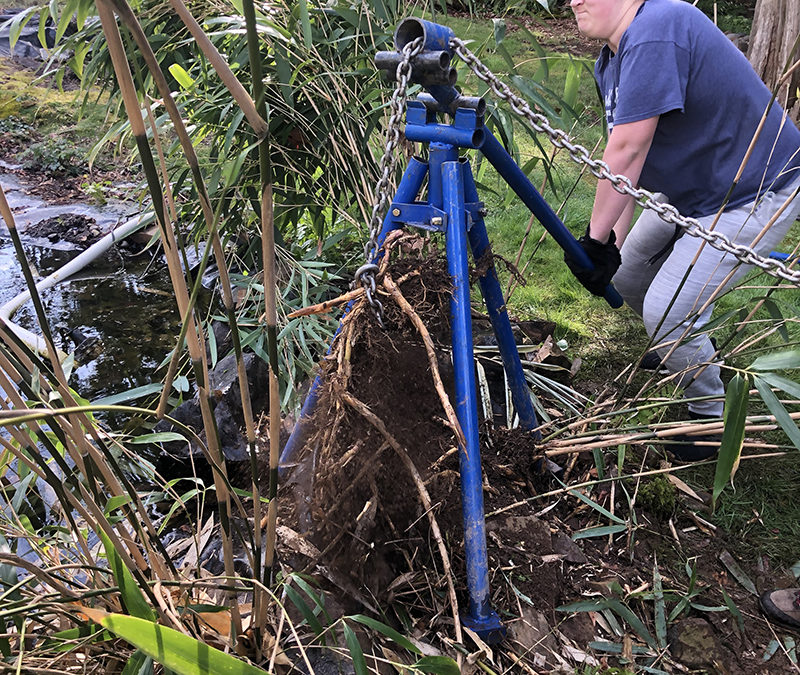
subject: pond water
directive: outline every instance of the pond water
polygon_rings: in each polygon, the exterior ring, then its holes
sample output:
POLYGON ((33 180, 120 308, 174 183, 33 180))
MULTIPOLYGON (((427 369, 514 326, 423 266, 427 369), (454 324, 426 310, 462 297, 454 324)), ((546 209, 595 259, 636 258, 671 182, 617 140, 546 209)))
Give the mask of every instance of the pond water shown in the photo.
MULTIPOLYGON (((42 292, 42 300, 58 347, 66 353, 75 352, 76 365, 70 384, 83 396, 91 400, 149 383, 159 376, 154 370, 172 347, 179 330, 179 319, 165 264, 159 255, 154 261, 150 253, 134 256, 114 248, 72 278, 42 292)), ((0 171, 0 181, 13 212, 29 262, 40 278, 44 278, 78 255, 82 250, 68 242, 34 238, 25 235, 26 228, 48 218, 74 212, 94 219, 103 231, 135 215, 137 206, 118 202, 99 207, 83 204, 50 205, 26 192, 25 188, 14 175, 0 171)), ((26 289, 25 281, 4 221, 0 217, 0 307, 26 289)), ((32 303, 28 301, 13 315, 13 322, 40 335, 32 303)))

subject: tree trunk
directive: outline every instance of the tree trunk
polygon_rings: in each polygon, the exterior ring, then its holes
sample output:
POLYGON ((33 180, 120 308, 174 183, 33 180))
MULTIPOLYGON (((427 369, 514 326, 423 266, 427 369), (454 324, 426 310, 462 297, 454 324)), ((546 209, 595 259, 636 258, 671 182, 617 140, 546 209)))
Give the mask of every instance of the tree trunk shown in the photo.
POLYGON ((756 71, 772 91, 778 88, 777 95, 778 100, 786 109, 796 123, 800 118, 800 99, 797 92, 800 87, 800 0, 757 0, 749 43, 748 58, 756 71), (785 72, 794 66, 794 72, 778 87, 780 81, 785 72))

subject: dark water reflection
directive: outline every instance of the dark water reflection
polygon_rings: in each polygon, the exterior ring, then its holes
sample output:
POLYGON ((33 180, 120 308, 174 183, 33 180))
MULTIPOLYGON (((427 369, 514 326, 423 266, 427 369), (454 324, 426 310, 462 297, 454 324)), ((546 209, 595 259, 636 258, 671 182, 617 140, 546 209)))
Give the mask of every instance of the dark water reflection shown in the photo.
MULTIPOLYGON (((70 279, 42 292, 42 298, 48 320, 58 346, 62 351, 75 354, 76 364, 70 384, 79 394, 91 400, 150 383, 164 374, 155 372, 156 367, 173 347, 179 331, 179 318, 165 263, 159 254, 154 261, 150 253, 133 256, 114 247, 101 258, 70 279)), ((51 242, 26 236, 24 228, 63 213, 79 213, 95 218, 103 231, 133 215, 131 205, 118 203, 99 208, 81 204, 51 206, 27 194, 13 175, 0 173, 0 180, 14 214, 29 262, 42 279, 82 252, 67 242, 51 242)), ((27 288, 5 224, 0 217, 0 307, 27 288)), ((35 333, 41 334, 30 300, 13 315, 13 322, 35 333)))

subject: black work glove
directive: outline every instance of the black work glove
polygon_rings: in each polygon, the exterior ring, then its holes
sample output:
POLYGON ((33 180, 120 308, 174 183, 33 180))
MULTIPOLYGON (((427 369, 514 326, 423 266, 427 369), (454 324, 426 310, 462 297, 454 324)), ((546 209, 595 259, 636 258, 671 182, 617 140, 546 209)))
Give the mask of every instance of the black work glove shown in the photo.
POLYGON ((612 229, 607 243, 602 243, 590 237, 588 225, 586 233, 578 239, 578 242, 594 265, 594 270, 589 270, 581 266, 569 253, 565 252, 564 257, 565 262, 574 275, 586 289, 596 296, 603 296, 607 287, 622 262, 619 249, 615 246, 616 236, 612 229))

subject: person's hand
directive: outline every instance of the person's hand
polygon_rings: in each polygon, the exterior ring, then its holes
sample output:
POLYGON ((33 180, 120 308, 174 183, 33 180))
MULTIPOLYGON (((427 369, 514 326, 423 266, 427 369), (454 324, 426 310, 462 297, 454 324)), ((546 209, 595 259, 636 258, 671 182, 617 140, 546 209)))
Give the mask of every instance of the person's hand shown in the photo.
POLYGON ((594 266, 592 270, 582 267, 569 253, 565 252, 564 257, 565 262, 573 274, 584 287, 596 296, 603 296, 607 287, 622 262, 619 249, 615 246, 616 236, 612 229, 606 244, 594 239, 589 234, 589 227, 587 226, 586 233, 578 239, 578 243, 583 249, 594 266))

